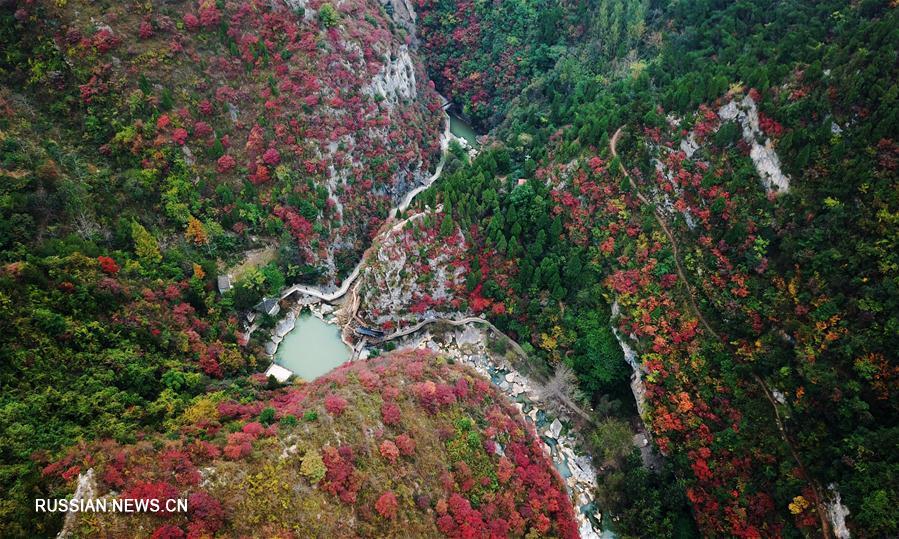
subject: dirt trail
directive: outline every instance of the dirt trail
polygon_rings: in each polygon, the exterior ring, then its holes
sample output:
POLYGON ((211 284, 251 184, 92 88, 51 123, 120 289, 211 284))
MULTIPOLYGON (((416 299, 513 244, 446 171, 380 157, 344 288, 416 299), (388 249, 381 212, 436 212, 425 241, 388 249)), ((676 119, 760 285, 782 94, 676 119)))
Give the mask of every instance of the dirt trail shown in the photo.
MULTIPOLYGON (((611 153, 614 158, 618 158, 620 171, 628 180, 630 187, 635 193, 640 202, 652 208, 654 217, 668 239, 671 247, 679 279, 684 283, 687 291, 687 296, 692 312, 708 333, 728 347, 729 343, 725 340, 712 328, 703 315, 697 305, 695 291, 691 285, 681 264, 678 244, 663 217, 655 206, 640 191, 635 181, 625 167, 617 152, 617 144, 625 126, 620 126, 610 140, 609 147, 611 153)), ((820 492, 821 488, 808 472, 793 443, 786 429, 780 416, 777 404, 771 392, 760 376, 753 374, 755 382, 763 392, 773 409, 775 422, 783 440, 801 472, 808 482, 815 497, 815 504, 821 526, 823 536, 828 539, 833 537, 826 511, 820 492)))

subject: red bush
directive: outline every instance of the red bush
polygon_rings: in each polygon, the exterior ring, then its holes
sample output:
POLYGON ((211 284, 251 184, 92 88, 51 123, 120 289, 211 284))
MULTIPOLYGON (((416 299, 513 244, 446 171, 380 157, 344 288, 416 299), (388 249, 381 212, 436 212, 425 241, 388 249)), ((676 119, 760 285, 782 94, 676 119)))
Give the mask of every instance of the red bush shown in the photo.
POLYGON ((192 517, 203 521, 207 530, 215 532, 220 527, 225 516, 224 511, 219 501, 214 498, 205 491, 198 491, 191 494, 188 499, 188 511, 192 517))
POLYGON ((173 131, 172 135, 172 139, 176 144, 180 145, 184 145, 188 137, 188 132, 182 128, 178 128, 173 131))
POLYGON ((357 494, 362 485, 362 478, 355 469, 353 464, 352 451, 347 447, 343 447, 339 450, 329 446, 322 449, 322 458, 327 470, 325 477, 321 484, 323 490, 339 497, 343 503, 352 504, 356 502, 357 494))
POLYGON ((381 516, 387 519, 391 519, 396 516, 398 508, 398 502, 396 497, 391 491, 387 491, 381 495, 375 504, 375 508, 381 516))
POLYGON ((149 501, 154 500, 158 501, 160 512, 164 512, 166 505, 165 500, 176 499, 180 496, 178 489, 169 483, 162 481, 139 481, 122 494, 123 499, 145 500, 149 501))
POLYGON ((399 456, 400 452, 396 445, 392 441, 386 440, 380 444, 379 451, 382 457, 389 461, 391 464, 395 463, 399 456))
POLYGON ((396 425, 400 423, 401 419, 401 412, 399 407, 397 404, 390 402, 386 402, 382 404, 381 411, 382 419, 385 425, 396 425))
POLYGON ((182 529, 176 526, 168 524, 164 524, 155 530, 152 535, 152 539, 179 539, 185 537, 185 535, 182 529))
POLYGON ((223 452, 226 457, 233 460, 237 460, 249 455, 252 451, 252 446, 253 436, 242 432, 233 433, 228 436, 228 440, 223 452))
POLYGON ((107 274, 112 275, 116 274, 120 269, 115 260, 110 257, 104 256, 98 256, 98 261, 100 265, 102 271, 107 274))
POLYGON ((404 456, 409 456, 413 455, 416 447, 416 443, 412 438, 405 434, 400 434, 394 441, 395 445, 399 450, 400 454, 404 456))
POLYGON ((346 400, 339 396, 335 395, 330 395, 324 399, 324 405, 327 412, 333 416, 338 417, 344 412, 348 404, 346 400))
POLYGON ((269 148, 263 155, 263 161, 267 164, 271 166, 277 165, 280 161, 280 155, 277 149, 273 148, 269 148))
POLYGON ((153 36, 154 32, 152 26, 149 21, 146 20, 141 22, 139 29, 139 35, 141 39, 148 39, 153 36))
POLYGON ((193 31, 197 30, 200 26, 199 20, 193 13, 189 13, 184 15, 183 20, 185 25, 188 30, 193 31))
POLYGON ((252 436, 257 437, 265 432, 265 428, 261 424, 257 422, 250 422, 243 426, 242 431, 243 432, 252 436))
POLYGON ((217 161, 217 165, 216 169, 218 173, 224 173, 229 171, 233 169, 236 165, 236 161, 232 156, 228 155, 222 155, 217 161))

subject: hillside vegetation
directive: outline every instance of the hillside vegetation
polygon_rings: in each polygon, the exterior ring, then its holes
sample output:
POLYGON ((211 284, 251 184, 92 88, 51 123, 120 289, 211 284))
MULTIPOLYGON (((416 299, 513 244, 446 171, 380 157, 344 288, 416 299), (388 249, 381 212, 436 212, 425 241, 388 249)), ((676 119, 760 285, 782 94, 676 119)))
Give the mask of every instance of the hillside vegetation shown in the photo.
POLYGON ((0 485, 0 537, 55 536, 64 519, 32 511, 34 498, 68 496, 90 469, 100 495, 138 499, 184 495, 194 500, 188 515, 84 515, 73 524, 81 535, 520 536, 575 536, 573 509, 534 435, 488 382, 431 354, 412 352, 354 363, 310 384, 281 387, 256 375, 268 364, 260 344, 277 320, 258 313, 259 331, 247 338, 245 314, 293 282, 335 289, 361 257, 397 201, 436 168, 444 122, 440 92, 484 135, 476 154, 452 143, 439 179, 403 213, 409 219, 373 251, 351 300, 360 302, 351 320, 390 332, 436 317, 482 316, 513 338, 541 373, 567 373, 553 393, 582 410, 580 434, 599 469, 597 509, 622 537, 899 537, 899 202, 899 13, 895 1, 705 0, 447 0, 131 1, 35 0, 0 3, 0 485), (218 293, 217 276, 234 273, 235 289, 218 293))
POLYGON ((443 125, 439 98, 406 45, 408 38, 377 2, 307 3, 251 2, 190 2, 164 3, 66 1, 5 3, 0 8, 0 376, 0 483, 0 536, 55 533, 30 509, 33 498, 42 494, 39 470, 57 451, 81 439, 111 437, 126 443, 174 418, 213 380, 259 370, 257 344, 243 342, 238 313, 292 281, 334 283, 353 266, 397 198, 434 167, 443 125), (215 291, 216 276, 241 260, 246 249, 277 245, 275 261, 243 271, 234 290, 219 298, 215 291))
POLYGON ((96 480, 95 495, 142 499, 189 498, 189 513, 156 516, 92 514, 81 517, 67 530, 79 536, 201 537, 213 533, 224 536, 309 537, 579 537, 565 488, 532 428, 498 390, 469 368, 451 365, 429 352, 409 350, 342 366, 312 383, 275 390, 264 390, 264 379, 199 397, 171 424, 169 436, 148 438, 130 446, 104 442, 85 446, 42 472, 63 487, 80 473, 91 469, 96 480))
MULTIPOLYGON (((848 529, 862 538, 896 535, 899 523, 888 508, 897 504, 899 380, 895 351, 899 334, 897 151, 897 10, 890 2, 601 2, 477 3, 468 11, 449 1, 426 2, 424 41, 462 44, 427 59, 438 86, 475 118, 498 124, 493 147, 447 177, 423 203, 443 203, 478 255, 466 282, 471 302, 550 362, 566 362, 579 374, 581 386, 597 405, 621 393, 624 366, 607 329, 613 304, 621 313, 610 322, 636 346, 645 383, 646 423, 682 483, 703 535, 775 536, 832 535, 834 526, 824 509, 838 491, 849 510, 848 529), (499 55, 513 70, 491 70, 499 55), (540 35, 566 46, 544 48, 540 35), (610 147, 617 132, 617 158, 610 147)), ((625 518, 647 502, 643 493, 620 489, 606 508, 625 517, 623 529, 634 534, 647 533, 643 521, 625 518)), ((678 509, 661 505, 651 522, 678 509)))

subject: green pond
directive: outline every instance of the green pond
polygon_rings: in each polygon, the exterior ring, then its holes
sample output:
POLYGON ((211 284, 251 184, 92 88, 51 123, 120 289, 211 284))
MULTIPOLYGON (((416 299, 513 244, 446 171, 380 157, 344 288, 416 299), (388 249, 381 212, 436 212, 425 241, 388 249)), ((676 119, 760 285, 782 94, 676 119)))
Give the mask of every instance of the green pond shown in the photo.
POLYGON ((479 147, 476 139, 477 135, 473 128, 466 122, 463 119, 452 113, 449 113, 450 121, 450 130, 453 135, 465 139, 474 148, 479 147))
POLYGON ((310 381, 328 372, 347 361, 351 358, 351 350, 342 342, 338 327, 309 314, 302 314, 297 319, 294 329, 288 333, 280 344, 275 355, 276 363, 288 369, 304 380, 310 381))

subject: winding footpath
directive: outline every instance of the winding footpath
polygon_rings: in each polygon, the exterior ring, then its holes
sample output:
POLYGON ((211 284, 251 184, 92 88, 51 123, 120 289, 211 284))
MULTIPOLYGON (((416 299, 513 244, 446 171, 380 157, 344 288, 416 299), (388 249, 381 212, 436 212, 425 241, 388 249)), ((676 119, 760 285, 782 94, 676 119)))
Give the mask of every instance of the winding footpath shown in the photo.
POLYGON ((391 224, 398 214, 404 211, 409 207, 416 196, 430 187, 442 174, 451 137, 449 115, 443 110, 445 127, 440 139, 441 157, 433 174, 419 186, 408 192, 397 206, 393 208, 369 247, 363 254, 354 269, 337 290, 332 292, 324 292, 321 288, 302 284, 296 284, 281 290, 280 299, 282 300, 295 293, 315 297, 326 303, 334 303, 343 297, 358 278, 371 250, 384 238, 397 230, 405 221, 395 224, 391 224))
MULTIPOLYGON (((709 324, 697 306, 695 290, 690 283, 681 264, 678 243, 656 206, 641 193, 634 179, 624 166, 617 152, 617 144, 625 126, 621 126, 616 131, 610 141, 609 148, 613 158, 618 158, 619 170, 628 180, 630 186, 642 204, 652 208, 654 217, 668 239, 671 247, 678 276, 681 282, 685 284, 688 299, 692 312, 708 332, 727 347, 728 343, 709 324)), ((767 385, 758 374, 753 373, 754 380, 765 395, 773 409, 775 422, 782 439, 788 448, 797 466, 807 480, 814 494, 816 511, 820 521, 823 537, 830 539, 833 535, 820 492, 820 485, 809 474, 785 427, 779 412, 777 403, 767 385)))

